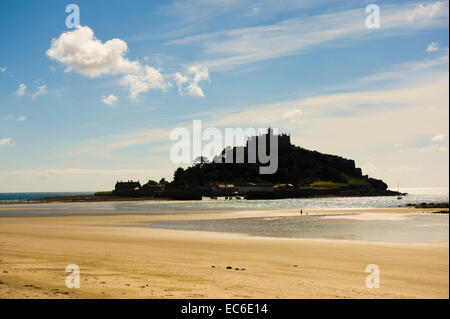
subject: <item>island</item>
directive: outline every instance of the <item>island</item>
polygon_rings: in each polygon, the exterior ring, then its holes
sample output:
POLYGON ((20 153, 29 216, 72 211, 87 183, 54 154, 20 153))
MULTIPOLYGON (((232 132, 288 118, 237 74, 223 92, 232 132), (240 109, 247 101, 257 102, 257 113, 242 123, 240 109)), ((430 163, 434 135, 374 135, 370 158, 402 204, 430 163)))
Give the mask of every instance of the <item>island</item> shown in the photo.
POLYGON ((168 182, 164 177, 159 182, 151 180, 143 184, 134 180, 117 181, 112 191, 98 192, 91 196, 57 197, 40 199, 40 201, 64 201, 68 202, 87 201, 168 199, 175 200, 200 200, 204 198, 245 199, 249 200, 268 199, 373 196, 396 196, 402 194, 388 189, 388 185, 380 179, 376 179, 363 174, 361 168, 356 167, 354 160, 348 159, 335 155, 325 154, 300 147, 292 144, 288 134, 274 135, 273 130, 269 128, 266 133, 248 138, 246 146, 229 147, 223 150, 221 154, 210 160, 203 156, 196 159, 191 166, 185 169, 181 167, 175 170, 172 182, 168 182), (278 170, 273 174, 260 174, 259 169, 263 164, 258 161, 251 162, 248 155, 249 143, 257 145, 264 145, 270 151, 270 143, 275 138, 278 143, 278 170), (236 162, 236 156, 238 152, 245 155, 243 162, 236 162))
POLYGON ((244 199, 248 200, 300 198, 335 197, 399 196, 407 194, 390 190, 384 181, 370 177, 362 172, 361 168, 356 167, 354 160, 306 149, 291 143, 289 134, 274 134, 272 129, 268 128, 266 133, 249 137, 245 146, 227 147, 223 149, 221 153, 210 160, 204 156, 198 156, 188 168, 179 167, 175 170, 171 183, 164 178, 158 182, 151 179, 144 183, 131 180, 117 180, 113 190, 93 193, 89 195, 42 197, 43 198, 21 200, 13 203, 0 203, 1 204, 67 202, 137 201, 142 200, 163 200, 244 199), (277 171, 272 174, 261 174, 260 168, 269 165, 258 160, 249 159, 249 149, 250 145, 264 146, 266 152, 270 153, 272 140, 277 142, 277 171), (244 155, 239 162, 237 159, 238 154, 244 155))

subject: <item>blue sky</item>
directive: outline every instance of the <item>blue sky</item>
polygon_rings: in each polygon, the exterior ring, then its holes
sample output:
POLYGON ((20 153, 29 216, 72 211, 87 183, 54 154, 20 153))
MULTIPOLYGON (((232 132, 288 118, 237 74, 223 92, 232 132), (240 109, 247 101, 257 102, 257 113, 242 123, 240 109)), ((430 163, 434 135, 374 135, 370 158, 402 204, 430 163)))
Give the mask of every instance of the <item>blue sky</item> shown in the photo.
POLYGON ((193 119, 201 119, 204 127, 266 127, 270 125, 290 133, 295 145, 352 158, 363 171, 395 187, 398 178, 404 187, 448 187, 449 142, 448 101, 448 1, 276 1, 272 0, 164 1, 4 1, 0 3, 0 157, 0 192, 100 190, 110 189, 117 179, 171 179, 176 165, 169 160, 170 132, 177 127, 191 128, 193 119), (67 29, 65 7, 71 3, 78 4, 80 11, 80 29, 67 29), (365 8, 372 2, 380 7, 380 28, 367 29, 365 8))

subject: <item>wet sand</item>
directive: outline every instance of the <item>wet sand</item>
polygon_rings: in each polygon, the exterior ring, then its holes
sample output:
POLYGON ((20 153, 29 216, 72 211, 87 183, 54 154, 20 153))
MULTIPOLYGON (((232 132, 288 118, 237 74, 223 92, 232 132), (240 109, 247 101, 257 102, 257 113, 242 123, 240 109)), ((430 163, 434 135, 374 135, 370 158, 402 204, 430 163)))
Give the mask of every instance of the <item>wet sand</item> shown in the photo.
MULTIPOLYGON (((0 217, 0 298, 449 298, 449 241, 429 243, 384 243, 338 240, 321 240, 282 238, 254 237, 238 234, 188 230, 149 228, 144 226, 154 222, 172 220, 198 220, 224 218, 240 218, 293 216, 299 213, 291 210, 259 211, 251 210, 222 213, 143 215, 131 215, 16 217, 0 217), (80 266, 80 289, 70 289, 65 287, 66 267, 69 263, 80 266), (380 288, 366 288, 367 264, 377 264, 380 268, 380 288)), ((347 214, 352 212, 391 213, 415 213, 427 210, 403 209, 310 211, 310 214, 347 214)))

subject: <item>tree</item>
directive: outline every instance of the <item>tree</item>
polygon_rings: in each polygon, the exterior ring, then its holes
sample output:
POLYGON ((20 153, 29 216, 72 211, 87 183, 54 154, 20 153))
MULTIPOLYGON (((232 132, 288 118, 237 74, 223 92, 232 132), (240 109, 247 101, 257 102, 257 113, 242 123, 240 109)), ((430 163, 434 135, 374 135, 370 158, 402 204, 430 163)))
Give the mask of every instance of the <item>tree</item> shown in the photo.
POLYGON ((204 156, 200 156, 196 158, 193 163, 194 163, 194 166, 200 165, 201 168, 205 163, 209 163, 208 158, 204 156))
POLYGON ((184 173, 184 169, 181 167, 179 167, 174 173, 174 180, 181 180, 183 177, 184 173))
POLYGON ((168 187, 170 183, 169 182, 164 179, 166 178, 162 178, 159 182, 159 183, 162 187, 166 188, 168 187))

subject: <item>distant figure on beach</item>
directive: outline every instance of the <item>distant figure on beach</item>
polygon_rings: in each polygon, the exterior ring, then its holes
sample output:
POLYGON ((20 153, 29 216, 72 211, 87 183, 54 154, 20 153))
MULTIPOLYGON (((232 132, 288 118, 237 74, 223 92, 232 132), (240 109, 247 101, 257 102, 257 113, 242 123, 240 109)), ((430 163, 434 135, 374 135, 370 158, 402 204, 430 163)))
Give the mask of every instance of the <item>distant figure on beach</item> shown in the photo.
POLYGON ((301 208, 300 213, 302 216, 302 210, 301 208))

